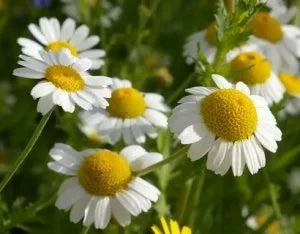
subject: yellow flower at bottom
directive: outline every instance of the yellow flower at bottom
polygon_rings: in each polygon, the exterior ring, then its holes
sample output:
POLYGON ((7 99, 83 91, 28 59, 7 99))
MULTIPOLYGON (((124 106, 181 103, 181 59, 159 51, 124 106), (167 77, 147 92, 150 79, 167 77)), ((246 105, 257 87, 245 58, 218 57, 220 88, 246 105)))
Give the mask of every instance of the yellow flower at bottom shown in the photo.
POLYGON ((160 218, 162 229, 162 231, 158 226, 154 225, 151 228, 154 234, 191 234, 192 232, 190 228, 185 226, 180 230, 180 228, 177 221, 175 221, 171 219, 169 225, 168 224, 165 219, 166 218, 162 217, 160 218))

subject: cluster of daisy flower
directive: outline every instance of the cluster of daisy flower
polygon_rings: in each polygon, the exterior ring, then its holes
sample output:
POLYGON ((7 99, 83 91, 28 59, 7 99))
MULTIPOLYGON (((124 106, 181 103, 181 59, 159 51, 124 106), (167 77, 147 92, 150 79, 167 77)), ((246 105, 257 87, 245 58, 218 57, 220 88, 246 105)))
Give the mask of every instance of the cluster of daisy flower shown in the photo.
MULTIPOLYGON (((160 153, 146 151, 141 145, 147 142, 147 137, 156 139, 159 129, 170 129, 182 144, 190 145, 187 155, 193 162, 207 155, 207 168, 220 175, 226 174, 231 167, 234 176, 241 176, 246 165, 252 175, 267 164, 264 149, 275 153, 282 134, 272 113, 270 107, 283 99, 285 91, 296 98, 300 97, 300 81, 297 77, 300 53, 300 28, 287 24, 293 15, 291 8, 279 13, 269 0, 270 12, 257 12, 248 25, 254 31, 248 43, 229 52, 226 57, 231 76, 227 79, 219 74, 212 74, 212 79, 216 87, 193 87, 186 89, 187 95, 179 100, 179 105, 174 108, 169 119, 167 115, 170 111, 162 96, 156 93, 145 93, 133 87, 130 81, 112 77, 90 75, 89 70, 100 69, 104 62, 105 50, 95 48, 101 39, 97 36, 90 34, 89 29, 85 24, 77 27, 75 21, 70 18, 61 23, 55 18, 41 18, 38 24, 31 24, 27 27, 35 39, 19 38, 17 43, 23 48, 18 63, 20 67, 14 70, 14 76, 40 80, 31 91, 32 98, 38 99, 37 111, 44 115, 57 105, 67 112, 74 112, 77 106, 84 110, 79 112, 80 123, 79 127, 88 137, 97 136, 113 146, 122 140, 126 146, 121 150, 111 150, 102 148, 77 151, 67 144, 57 143, 49 152, 53 161, 48 163, 48 167, 55 172, 69 176, 59 188, 56 208, 70 212, 70 221, 76 223, 82 220, 85 227, 94 224, 95 228, 103 229, 107 227, 112 217, 123 227, 131 223, 131 218, 149 210, 154 202, 158 200, 160 192, 156 187, 138 176, 138 172, 156 164, 164 159, 160 153)), ((184 49, 187 63, 197 61, 198 43, 210 62, 216 57, 216 32, 214 22, 208 28, 189 37, 184 49)), ((170 229, 164 218, 160 218, 164 233, 192 233, 187 226, 181 230, 175 221, 170 220, 170 229)), ((162 233, 157 226, 152 226, 153 233, 162 233)))

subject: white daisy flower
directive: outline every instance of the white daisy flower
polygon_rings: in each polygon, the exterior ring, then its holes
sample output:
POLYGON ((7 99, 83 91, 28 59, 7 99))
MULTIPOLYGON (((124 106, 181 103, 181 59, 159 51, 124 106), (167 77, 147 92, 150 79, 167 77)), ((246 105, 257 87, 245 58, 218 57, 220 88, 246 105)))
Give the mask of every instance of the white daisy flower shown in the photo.
POLYGON ((122 226, 127 226, 131 221, 131 215, 136 216, 143 212, 147 212, 151 207, 151 202, 155 202, 158 200, 160 193, 158 189, 146 181, 141 178, 136 177, 134 173, 150 166, 162 160, 162 155, 158 153, 147 153, 141 146, 133 145, 126 147, 119 153, 103 149, 89 149, 79 152, 75 151, 72 147, 64 144, 57 144, 50 152, 53 162, 48 163, 48 167, 53 171, 72 177, 65 180, 58 191, 58 197, 55 206, 59 209, 67 211, 70 210, 70 221, 76 223, 83 219, 83 225, 88 226, 94 224, 96 229, 104 229, 108 224, 112 216, 122 226))
POLYGON ((254 36, 251 35, 250 42, 258 45, 261 49, 263 53, 266 57, 271 63, 276 72, 280 71, 289 72, 297 72, 299 69, 299 64, 297 58, 300 58, 300 30, 297 26, 289 25, 283 25, 275 18, 271 14, 267 12, 258 12, 253 18, 249 24, 250 28, 253 29, 254 36))
POLYGON ((37 107, 37 111, 46 114, 54 105, 58 105, 62 107, 65 112, 73 112, 75 108, 75 104, 86 110, 90 110, 94 107, 105 108, 108 106, 108 102, 104 99, 111 97, 111 92, 106 87, 112 83, 111 78, 103 76, 92 76, 87 73, 88 69, 91 67, 92 63, 89 59, 73 57, 68 49, 64 49, 58 53, 52 52, 40 51, 41 60, 36 59, 25 55, 20 55, 20 61, 17 63, 23 67, 14 70, 13 75, 20 77, 34 79, 43 79, 32 89, 31 94, 34 99, 40 98, 37 107))
POLYGON ((296 7, 292 7, 288 8, 283 0, 266 0, 264 1, 263 1, 270 10, 271 15, 278 19, 281 23, 285 24, 290 22, 295 16, 297 12, 297 8, 296 7))
POLYGON ((269 105, 274 103, 278 103, 283 97, 285 90, 277 74, 273 71, 273 67, 259 50, 256 45, 252 45, 250 44, 237 49, 235 49, 228 53, 227 58, 228 63, 229 61, 229 68, 232 73, 233 81, 241 81, 247 85, 250 89, 252 94, 261 96, 265 98, 269 105))
POLYGON ((186 57, 186 63, 189 64, 193 64, 196 60, 197 62, 198 52, 199 46, 206 56, 209 62, 213 62, 214 58, 216 54, 216 36, 215 23, 212 23, 208 28, 199 32, 193 34, 187 38, 187 41, 184 47, 183 55, 186 57))
POLYGON ((190 94, 179 101, 180 105, 175 108, 169 122, 170 129, 177 135, 182 144, 191 144, 188 153, 188 157, 193 161, 198 160, 208 153, 207 168, 213 171, 217 174, 223 175, 232 167, 233 174, 236 176, 241 176, 246 164, 251 174, 257 173, 260 168, 264 167, 266 161, 263 147, 272 152, 276 152, 277 148, 277 141, 281 140, 281 131, 276 125, 276 121, 268 107, 267 103, 262 97, 255 95, 250 95, 250 90, 244 83, 239 82, 234 86, 223 77, 218 75, 212 75, 213 79, 219 88, 195 87, 185 90, 190 94))
POLYGON ((164 100, 161 95, 153 93, 143 93, 132 87, 130 81, 114 78, 112 86, 112 97, 108 100, 109 106, 106 110, 98 109, 88 112, 81 113, 80 117, 83 124, 87 123, 88 124, 94 126, 98 129, 100 135, 106 138, 110 144, 114 144, 122 138, 127 145, 136 143, 141 144, 146 142, 146 135, 152 138, 157 137, 157 128, 167 129, 167 117, 164 113, 169 111, 169 108, 164 104, 164 100))
POLYGON ((76 30, 76 22, 72 19, 67 19, 60 25, 59 21, 55 18, 51 18, 49 19, 44 17, 39 20, 39 26, 31 23, 28 27, 30 31, 35 38, 38 42, 30 39, 24 38, 19 38, 18 42, 22 47, 22 52, 26 55, 31 56, 38 59, 42 59, 41 58, 39 51, 44 50, 55 52, 59 52, 64 48, 70 50, 73 56, 81 58, 88 58, 92 61, 92 65, 90 69, 97 69, 101 67, 104 63, 103 58, 105 54, 105 51, 101 49, 91 49, 99 43, 100 39, 97 35, 89 36, 89 28, 85 25, 81 25, 76 30))

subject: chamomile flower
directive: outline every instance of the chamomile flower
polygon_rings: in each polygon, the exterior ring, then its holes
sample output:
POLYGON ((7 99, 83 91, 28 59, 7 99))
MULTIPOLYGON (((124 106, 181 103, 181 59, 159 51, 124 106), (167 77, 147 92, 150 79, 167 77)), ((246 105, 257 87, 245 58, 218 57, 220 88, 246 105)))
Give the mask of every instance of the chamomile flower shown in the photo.
POLYGON ((186 58, 186 62, 187 64, 191 64, 197 61, 198 53, 199 46, 206 56, 209 62, 213 62, 216 52, 216 34, 215 23, 213 23, 208 26, 208 28, 199 32, 195 33, 188 37, 186 44, 184 45, 184 49, 183 54, 186 58))
POLYGON ((241 81, 247 85, 250 89, 252 94, 258 95, 264 97, 268 104, 278 103, 283 97, 285 90, 279 79, 277 75, 273 70, 272 66, 269 62, 264 56, 258 49, 255 45, 249 45, 236 49, 235 49, 228 53, 227 58, 232 76, 235 82, 241 81))
POLYGON ((85 25, 81 25, 76 30, 76 24, 74 20, 69 18, 64 21, 61 25, 56 18, 51 18, 49 19, 44 17, 39 20, 39 26, 35 24, 30 24, 28 27, 29 30, 38 42, 30 39, 24 38, 19 38, 18 42, 22 47, 22 52, 26 55, 31 56, 38 59, 42 59, 39 52, 42 50, 57 52, 61 51, 64 48, 69 50, 73 56, 81 58, 89 58, 92 62, 91 69, 97 69, 101 67, 104 63, 103 56, 105 55, 105 51, 101 49, 91 49, 101 40, 97 35, 89 36, 89 28, 85 25))
POLYGON ((30 91, 34 99, 40 98, 39 99, 37 107, 37 111, 46 114, 54 105, 58 105, 62 107, 65 112, 73 112, 75 108, 75 104, 86 110, 90 110, 94 107, 105 108, 108 106, 108 102, 104 99, 110 97, 111 93, 106 87, 112 83, 111 78, 103 76, 92 76, 87 73, 88 69, 91 67, 92 63, 89 59, 73 57, 69 50, 65 49, 57 53, 53 52, 40 51, 41 60, 20 54, 20 61, 17 63, 23 67, 14 70, 13 74, 16 76, 25 78, 42 80, 30 91))
POLYGON ((297 12, 297 8, 296 7, 292 7, 288 8, 285 4, 285 2, 281 0, 265 0, 267 1, 263 1, 270 10, 271 15, 278 19, 279 19, 280 22, 285 24, 291 21, 295 16, 297 12))
POLYGON ((300 78, 298 75, 290 73, 282 73, 279 75, 282 82, 285 87, 287 94, 289 94, 292 98, 287 103, 285 107, 280 113, 281 117, 285 117, 286 114, 293 115, 299 114, 300 112, 300 78))
POLYGON ((263 53, 266 57, 271 63, 276 72, 280 71, 289 72, 297 72, 299 68, 298 60, 296 59, 300 57, 300 30, 297 26, 289 25, 284 25, 277 19, 267 12, 258 12, 253 18, 249 24, 249 27, 253 30, 254 36, 251 37, 250 42, 258 45, 261 49, 263 53))
POLYGON ((89 112, 83 112, 80 116, 83 124, 87 123, 88 124, 94 126, 98 129, 100 135, 106 138, 110 144, 114 144, 122 138, 126 144, 145 143, 147 135, 152 138, 157 137, 157 128, 167 128, 167 118, 165 114, 170 109, 164 104, 164 100, 161 95, 153 93, 143 93, 132 87, 130 81, 126 80, 121 80, 114 78, 112 86, 112 93, 111 97, 108 101, 109 105, 107 109, 95 109, 89 112))
POLYGON ((131 221, 131 215, 136 216, 142 212, 146 212, 151 208, 152 202, 156 202, 160 194, 158 189, 143 179, 135 176, 134 173, 150 166, 162 160, 162 155, 158 153, 148 153, 140 146, 131 145, 123 149, 120 153, 104 149, 89 149, 79 152, 75 151, 72 147, 64 144, 56 144, 50 152, 53 162, 48 163, 48 167, 53 171, 72 177, 65 180, 58 191, 58 197, 55 206, 59 209, 67 211, 70 210, 70 221, 76 223, 83 219, 83 225, 88 226, 94 224, 95 228, 102 229, 106 228, 112 216, 122 226, 128 225, 131 221))
POLYGON ((250 95, 250 90, 244 83, 239 82, 234 86, 223 77, 214 74, 212 77, 218 88, 196 87, 190 88, 186 90, 190 94, 179 101, 180 105, 175 108, 169 122, 170 129, 177 135, 182 144, 191 144, 188 153, 188 157, 193 161, 198 160, 208 153, 207 168, 213 171, 217 174, 223 175, 228 171, 231 165, 234 176, 241 176, 246 164, 251 174, 257 173, 259 169, 265 166, 265 154, 262 148, 265 148, 272 152, 276 152, 277 148, 277 141, 281 140, 281 131, 277 128, 275 119, 268 107, 267 103, 262 97, 255 95, 250 95))
POLYGON ((169 225, 166 221, 164 217, 161 217, 160 219, 162 228, 161 230, 158 226, 154 225, 151 228, 154 234, 191 234, 192 232, 190 228, 185 226, 180 230, 180 228, 178 222, 171 219, 169 225))

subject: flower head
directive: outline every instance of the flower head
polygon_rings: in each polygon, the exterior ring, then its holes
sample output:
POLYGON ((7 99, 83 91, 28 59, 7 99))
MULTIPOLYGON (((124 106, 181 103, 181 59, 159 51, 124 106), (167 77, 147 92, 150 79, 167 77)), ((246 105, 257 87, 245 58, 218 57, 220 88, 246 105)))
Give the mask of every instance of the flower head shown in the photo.
POLYGON ((300 77, 299 77, 296 75, 288 73, 281 73, 280 75, 280 79, 285 87, 287 93, 291 95, 299 98, 300 96, 300 77))
POLYGON ((167 128, 167 118, 165 114, 169 109, 164 103, 164 98, 160 95, 152 93, 143 93, 132 87, 130 82, 126 80, 121 80, 114 78, 112 86, 112 93, 111 97, 108 101, 109 105, 106 110, 100 109, 89 112, 83 112, 81 115, 82 122, 95 127, 99 132, 99 134, 107 139, 109 143, 114 144, 122 138, 126 144, 143 143, 146 141, 146 135, 153 138, 157 137, 157 132, 156 128, 167 128))
POLYGON ((249 27, 253 30, 254 36, 251 37, 250 42, 258 45, 261 50, 266 57, 271 63, 276 72, 280 71, 289 72, 297 72, 299 68, 299 65, 297 60, 300 56, 300 30, 298 27, 291 25, 286 25, 282 24, 279 20, 267 12, 258 12, 253 18, 249 24, 249 27))
POLYGON ((177 221, 175 221, 171 219, 169 225, 166 221, 164 217, 162 217, 160 218, 162 229, 162 231, 158 226, 154 225, 151 228, 154 234, 191 234, 192 232, 190 228, 186 226, 184 226, 180 231, 180 228, 177 221))
POLYGON ((232 77, 235 82, 244 82, 250 89, 253 94, 261 96, 265 98, 269 105, 274 103, 278 103, 283 97, 285 91, 284 87, 281 83, 271 64, 265 57, 256 45, 248 44, 248 45, 237 48, 229 52, 227 56, 227 60, 229 64, 229 68, 232 74, 232 77))
POLYGON ((40 98, 38 103, 37 110, 43 114, 47 113, 55 104, 61 106, 66 112, 73 112, 76 104, 86 110, 90 110, 94 107, 107 108, 108 102, 103 98, 109 98, 111 93, 106 87, 112 83, 110 78, 102 76, 90 76, 87 72, 93 63, 89 59, 73 57, 70 51, 66 49, 64 49, 58 53, 42 51, 39 51, 41 60, 24 55, 20 55, 20 61, 17 63, 23 67, 15 69, 13 74, 16 76, 33 79, 43 79, 32 89, 31 94, 35 99, 40 98))
POLYGON ((141 170, 154 164, 162 160, 162 155, 157 153, 148 153, 140 146, 131 145, 125 148, 120 152, 117 152, 104 149, 89 149, 79 152, 67 145, 63 144, 56 144, 50 152, 53 162, 48 163, 48 167, 52 170, 65 175, 71 176, 71 178, 65 180, 61 186, 58 193, 58 198, 55 204, 57 208, 64 210, 70 210, 70 221, 76 223, 83 219, 84 226, 90 226, 93 222, 96 228, 103 229, 107 226, 112 216, 122 226, 127 226, 131 221, 131 215, 136 216, 143 212, 148 211, 151 207, 151 202, 156 202, 160 193, 158 189, 144 180, 134 175, 134 172, 141 170))
POLYGON ((186 90, 190 95, 183 98, 179 101, 180 105, 175 108, 169 122, 170 128, 177 136, 182 144, 191 144, 188 153, 188 157, 193 161, 198 160, 208 153, 207 168, 214 171, 217 174, 224 175, 231 166, 235 176, 241 176, 246 164, 251 174, 257 173, 259 169, 265 166, 265 156, 263 147, 272 152, 276 152, 277 148, 276 141, 281 140, 281 131, 277 128, 275 119, 268 107, 266 102, 262 97, 255 95, 251 95, 248 87, 244 83, 238 82, 235 87, 224 78, 218 75, 213 75, 213 79, 219 88, 194 87, 186 90))
POLYGON ((207 29, 201 31, 193 34, 189 36, 184 47, 183 55, 186 57, 186 63, 191 64, 197 61, 198 54, 198 50, 199 46, 204 53, 206 55, 209 62, 212 62, 215 56, 216 52, 216 41, 217 37, 216 34, 215 23, 213 23, 209 25, 207 29))
POLYGON ((89 36, 89 29, 86 25, 82 25, 77 28, 74 20, 70 18, 66 20, 61 24, 59 22, 56 18, 51 18, 49 19, 44 17, 39 20, 39 25, 31 24, 28 26, 29 30, 38 42, 30 39, 24 38, 19 38, 18 42, 22 47, 22 52, 26 55, 31 56, 38 59, 42 59, 39 52, 42 50, 53 52, 59 52, 63 49, 68 49, 72 55, 81 58, 89 58, 92 62, 90 69, 97 69, 101 67, 104 63, 103 56, 105 55, 105 51, 100 49, 92 49, 101 39, 97 36, 89 36))

